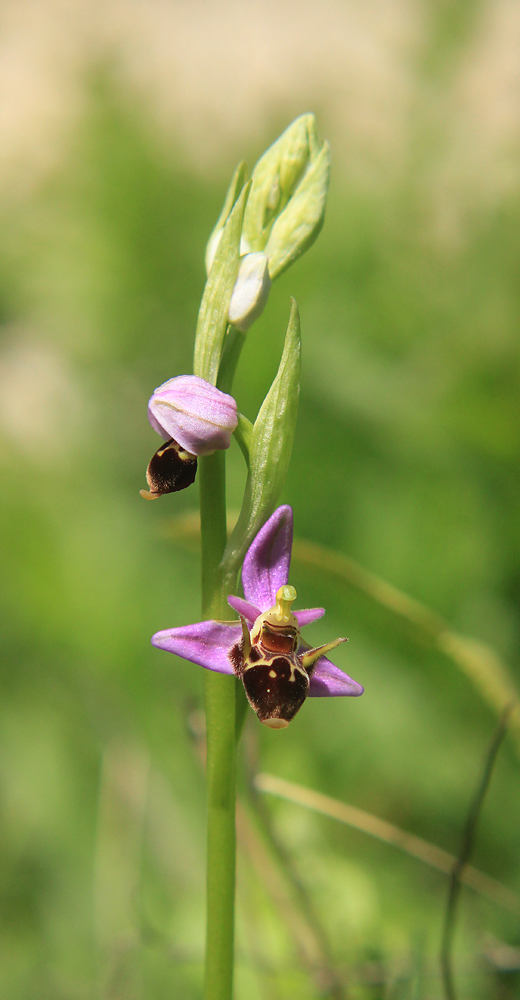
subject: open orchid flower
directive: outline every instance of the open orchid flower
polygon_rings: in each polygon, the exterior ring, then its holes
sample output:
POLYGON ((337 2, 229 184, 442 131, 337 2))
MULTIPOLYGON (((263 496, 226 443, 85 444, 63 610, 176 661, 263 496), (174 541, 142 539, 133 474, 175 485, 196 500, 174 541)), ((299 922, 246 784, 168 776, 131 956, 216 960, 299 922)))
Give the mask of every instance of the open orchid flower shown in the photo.
POLYGON ((286 505, 278 508, 256 536, 246 555, 242 570, 242 582, 245 598, 228 597, 229 604, 240 615, 240 622, 232 623, 211 620, 158 632, 151 638, 154 645, 214 671, 235 675, 242 681, 250 704, 261 721, 272 728, 285 728, 308 696, 315 697, 358 696, 363 693, 363 687, 330 662, 324 654, 346 640, 342 638, 313 649, 300 638, 300 628, 324 616, 325 611, 320 608, 291 612, 291 606, 296 598, 296 590, 287 584, 291 554, 293 527, 292 508, 286 505))

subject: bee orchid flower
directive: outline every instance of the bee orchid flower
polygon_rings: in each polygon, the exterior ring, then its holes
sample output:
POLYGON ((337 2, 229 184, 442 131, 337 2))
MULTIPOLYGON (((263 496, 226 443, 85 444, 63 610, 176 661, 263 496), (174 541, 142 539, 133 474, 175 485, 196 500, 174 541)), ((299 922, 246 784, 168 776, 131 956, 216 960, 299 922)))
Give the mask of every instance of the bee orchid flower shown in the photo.
POLYGON ((308 696, 317 697, 360 696, 363 692, 363 687, 328 660, 324 654, 346 640, 342 637, 313 649, 300 637, 300 628, 324 616, 324 609, 316 608, 292 612, 291 607, 296 597, 296 590, 287 583, 290 565, 293 529, 292 507, 285 505, 278 508, 258 533, 245 556, 242 571, 244 598, 229 596, 228 602, 241 618, 236 623, 211 620, 158 632, 152 638, 152 644, 208 669, 238 677, 243 683, 248 700, 261 722, 275 729, 285 728, 308 696))
POLYGON ((156 499, 167 493, 176 492, 191 485, 195 480, 198 456, 211 454, 216 450, 223 450, 229 447, 232 434, 237 426, 237 406, 233 397, 223 392, 200 377, 189 375, 182 375, 169 380, 155 390, 148 404, 148 416, 150 424, 166 441, 156 452, 149 463, 146 474, 149 490, 139 491, 145 499, 156 499))

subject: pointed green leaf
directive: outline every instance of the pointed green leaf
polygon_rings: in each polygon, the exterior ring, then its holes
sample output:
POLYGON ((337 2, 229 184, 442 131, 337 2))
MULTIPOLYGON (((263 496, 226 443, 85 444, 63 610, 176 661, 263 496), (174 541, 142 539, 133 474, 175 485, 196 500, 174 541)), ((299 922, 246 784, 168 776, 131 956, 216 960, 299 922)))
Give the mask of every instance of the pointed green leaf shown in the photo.
POLYGON ((249 470, 241 512, 224 554, 222 566, 225 574, 236 574, 247 550, 257 532, 274 509, 284 483, 291 454, 296 424, 300 381, 301 351, 299 314, 296 302, 292 300, 291 313, 282 356, 277 374, 259 412, 252 431, 249 449, 249 470))

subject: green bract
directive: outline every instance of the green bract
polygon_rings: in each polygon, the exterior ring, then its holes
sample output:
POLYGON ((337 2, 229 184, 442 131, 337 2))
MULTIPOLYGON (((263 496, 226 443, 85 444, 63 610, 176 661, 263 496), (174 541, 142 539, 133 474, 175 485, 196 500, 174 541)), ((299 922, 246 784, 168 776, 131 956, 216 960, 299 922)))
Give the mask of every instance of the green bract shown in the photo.
MULTIPOLYGON (((223 207, 218 220, 211 234, 206 247, 205 262, 207 274, 209 274, 222 233, 224 226, 239 195, 247 180, 248 172, 246 163, 242 161, 237 167, 234 174, 227 192, 223 207)), ((240 251, 243 253, 246 252, 247 248, 240 251)))
POLYGON ((217 380, 224 339, 228 323, 228 310, 239 267, 240 246, 244 209, 251 186, 249 181, 242 190, 224 226, 205 287, 198 318, 195 342, 194 359, 194 374, 215 385, 217 380))
POLYGON ((250 420, 242 414, 238 412, 237 417, 237 427, 235 428, 234 435, 241 449, 248 469, 249 465, 252 435, 254 426, 250 420))
MULTIPOLYGON (((299 313, 296 302, 292 299, 291 313, 281 360, 277 374, 260 409, 252 430, 249 445, 249 469, 240 516, 230 538, 222 560, 224 572, 231 575, 236 573, 253 538, 274 509, 285 479, 293 444, 297 415, 300 380, 301 350, 299 313)), ((242 448, 249 433, 248 425, 243 423, 242 448)))

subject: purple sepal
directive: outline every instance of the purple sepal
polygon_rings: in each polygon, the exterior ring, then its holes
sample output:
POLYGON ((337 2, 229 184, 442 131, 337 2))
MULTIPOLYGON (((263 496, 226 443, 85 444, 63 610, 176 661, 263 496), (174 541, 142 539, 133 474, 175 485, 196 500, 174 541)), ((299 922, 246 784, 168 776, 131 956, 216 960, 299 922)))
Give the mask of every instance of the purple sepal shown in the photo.
POLYGON ((283 505, 278 508, 265 524, 256 536, 245 557, 242 570, 242 583, 245 597, 248 602, 256 607, 266 610, 274 606, 278 589, 288 582, 291 553, 293 529, 293 516, 291 506, 283 505))
POLYGON ((186 626, 160 631, 153 636, 151 641, 154 646, 164 649, 192 662, 196 663, 208 669, 227 674, 233 674, 233 668, 228 656, 229 649, 240 639, 242 633, 240 624, 230 625, 211 620, 186 626))
POLYGON ((365 688, 346 674, 325 657, 320 657, 315 666, 310 681, 309 697, 327 697, 358 696, 362 694, 365 688))

